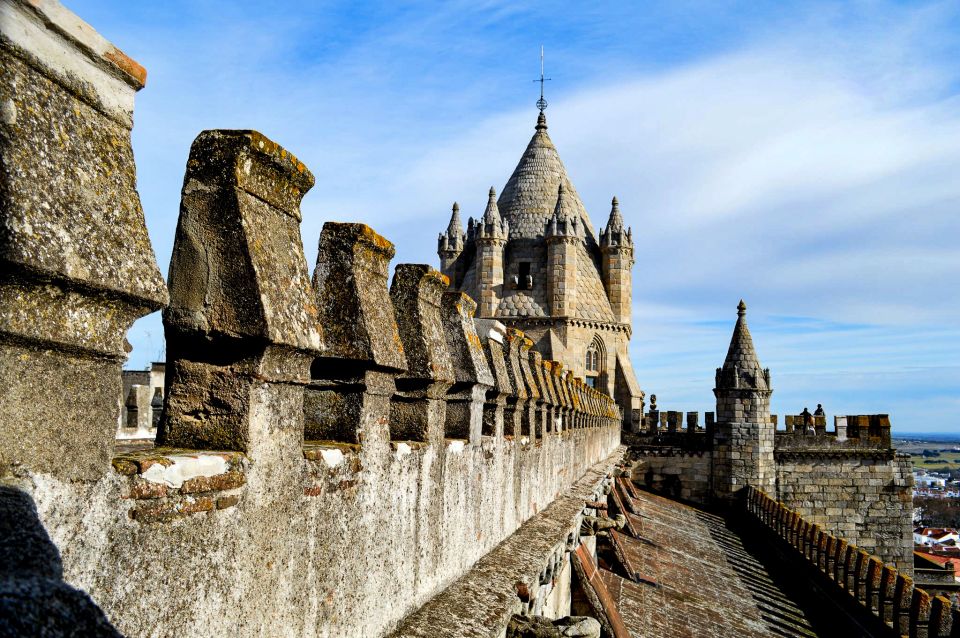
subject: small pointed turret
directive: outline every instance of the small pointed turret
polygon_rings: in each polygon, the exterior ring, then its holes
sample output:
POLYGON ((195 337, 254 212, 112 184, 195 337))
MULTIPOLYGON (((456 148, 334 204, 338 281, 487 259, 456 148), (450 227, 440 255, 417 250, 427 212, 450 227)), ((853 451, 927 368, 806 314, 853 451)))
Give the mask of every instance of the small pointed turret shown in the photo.
POLYGON ((737 307, 738 317, 723 366, 718 371, 716 388, 725 389, 746 389, 769 390, 769 372, 764 370, 759 363, 749 329, 746 320, 746 303, 741 299, 737 307))
POLYGON ((611 307, 619 322, 629 326, 631 321, 632 297, 632 267, 634 263, 633 243, 630 229, 625 230, 623 218, 620 212, 618 198, 612 197, 611 210, 606 227, 601 230, 599 240, 602 257, 603 281, 611 307))
POLYGON ((716 420, 713 438, 714 452, 714 494, 723 498, 734 495, 745 486, 751 485, 772 494, 776 484, 774 453, 775 428, 770 417, 770 398, 772 393, 769 370, 761 368, 746 320, 746 305, 741 298, 737 308, 738 317, 723 366, 716 370, 716 420))
POLYGON ((477 238, 488 238, 507 239, 508 227, 506 221, 501 218, 498 207, 496 192, 495 188, 491 186, 488 193, 488 200, 482 220, 477 226, 477 238))
POLYGON ((479 292, 478 317, 493 317, 500 301, 500 294, 504 281, 504 248, 507 242, 508 234, 507 222, 501 218, 498 207, 495 188, 491 187, 488 193, 488 200, 483 217, 474 224, 474 239, 476 246, 476 263, 483 266, 477 271, 477 283, 479 292))
POLYGON ((600 236, 600 247, 621 246, 632 246, 632 236, 631 229, 625 227, 625 224, 619 208, 619 203, 617 197, 612 197, 611 211, 605 228, 601 229, 600 236))
POLYGON ((441 263, 441 271, 455 282, 455 263, 463 250, 466 238, 462 226, 459 214, 459 203, 453 202, 451 218, 445 233, 440 233, 438 240, 438 253, 441 263))

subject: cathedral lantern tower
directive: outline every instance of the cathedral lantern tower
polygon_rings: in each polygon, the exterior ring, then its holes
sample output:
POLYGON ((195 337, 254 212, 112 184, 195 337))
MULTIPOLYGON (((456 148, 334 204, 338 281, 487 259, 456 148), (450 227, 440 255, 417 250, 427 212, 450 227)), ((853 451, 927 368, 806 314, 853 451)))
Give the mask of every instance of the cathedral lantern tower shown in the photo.
MULTIPOLYGON (((473 297, 478 302, 477 317, 497 320, 524 332, 544 359, 559 361, 565 369, 616 400, 624 415, 624 428, 639 430, 644 395, 637 382, 628 351, 630 335, 630 271, 633 261, 632 239, 616 207, 602 236, 597 233, 548 133, 544 101, 540 101, 535 131, 499 196, 491 189, 482 219, 468 221, 465 241, 450 272, 452 287, 473 297)), ((441 266, 447 265, 446 257, 441 244, 441 266)), ((451 251, 449 233, 441 238, 451 251)))
POLYGON ((617 321, 628 326, 631 324, 632 291, 632 267, 634 263, 634 252, 631 228, 626 228, 619 208, 618 200, 614 196, 610 214, 606 228, 601 230, 599 242, 602 256, 602 266, 604 286, 612 309, 617 321))

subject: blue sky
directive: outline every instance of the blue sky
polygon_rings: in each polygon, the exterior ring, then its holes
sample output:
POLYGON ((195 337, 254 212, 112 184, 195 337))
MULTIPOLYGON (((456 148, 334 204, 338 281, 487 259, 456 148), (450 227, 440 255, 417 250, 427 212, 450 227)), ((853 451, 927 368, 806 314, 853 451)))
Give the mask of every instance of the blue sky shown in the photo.
MULTIPOLYGON (((960 404, 960 72, 960 3, 691 2, 595 3, 446 2, 442 3, 294 3, 198 2, 122 3, 75 1, 67 5, 149 70, 147 87, 138 95, 134 134, 140 192, 158 260, 167 272, 189 144, 205 128, 256 128, 298 155, 317 176, 317 184, 304 200, 302 228, 308 263, 314 263, 319 230, 325 220, 364 221, 397 244, 397 262, 436 262, 436 239, 456 199, 466 215, 481 215, 489 185, 502 188, 534 129, 539 46, 546 48, 550 133, 597 227, 604 223, 614 194, 636 240, 633 359, 641 384, 665 409, 712 410, 713 369, 722 362, 741 296, 749 303, 748 317, 762 363, 772 369, 775 413, 796 412, 821 401, 830 414, 888 412, 898 431, 955 431, 960 404)), ((161 352, 163 331, 157 314, 133 326, 130 367, 142 367, 161 352)))

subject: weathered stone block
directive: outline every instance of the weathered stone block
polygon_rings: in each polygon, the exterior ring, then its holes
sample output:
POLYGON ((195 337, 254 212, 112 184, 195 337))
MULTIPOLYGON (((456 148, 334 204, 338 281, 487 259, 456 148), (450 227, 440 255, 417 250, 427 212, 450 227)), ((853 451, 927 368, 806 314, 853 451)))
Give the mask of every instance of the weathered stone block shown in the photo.
POLYGON ((252 451, 258 447, 293 446, 302 441, 302 385, 309 381, 309 367, 322 348, 317 308, 311 294, 305 258, 301 250, 299 200, 313 184, 313 177, 295 157, 258 133, 250 131, 204 131, 194 142, 188 164, 170 271, 171 304, 164 314, 168 359, 166 404, 158 438, 160 444, 190 447, 252 451), (272 418, 270 439, 253 440, 266 434, 254 419, 272 418))
POLYGON ((406 358, 408 370, 396 379, 397 389, 391 406, 390 429, 391 439, 424 441, 438 443, 443 439, 447 390, 455 383, 454 369, 447 347, 441 315, 441 299, 448 286, 447 278, 429 266, 417 264, 399 264, 396 269, 390 291, 390 295, 406 358))
POLYGON ((331 440, 353 443, 388 440, 389 403, 395 391, 394 376, 405 368, 406 362, 387 286, 389 263, 395 252, 393 245, 366 225, 327 222, 320 235, 317 262, 313 278, 313 289, 322 325, 326 326, 324 355, 314 360, 311 370, 311 381, 304 398, 305 437, 310 440, 331 440))
POLYGON ((71 478, 94 478, 108 468, 113 438, 108 426, 119 418, 120 370, 125 353, 125 333, 135 319, 166 304, 167 294, 150 245, 138 196, 130 136, 134 93, 143 86, 144 71, 73 15, 54 6, 12 1, 0 4, 0 255, 0 384, 0 473, 14 465, 71 478), (64 443, 69 443, 71 454, 63 455, 64 443), (58 388, 38 395, 37 388, 58 388))

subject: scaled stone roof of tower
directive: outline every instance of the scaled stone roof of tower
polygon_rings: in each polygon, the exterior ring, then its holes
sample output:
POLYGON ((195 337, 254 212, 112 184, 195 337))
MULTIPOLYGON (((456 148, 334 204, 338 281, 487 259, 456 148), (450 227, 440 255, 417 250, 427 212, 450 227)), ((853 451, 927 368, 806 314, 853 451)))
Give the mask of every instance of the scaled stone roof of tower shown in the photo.
POLYGON ((768 389, 761 366, 758 360, 750 332, 745 318, 746 312, 746 305, 741 298, 738 307, 738 317, 725 360, 722 367, 718 387, 734 388, 739 387, 747 388, 768 389))
POLYGON ((495 313, 497 317, 515 317, 520 316, 543 317, 547 315, 540 305, 525 291, 516 291, 501 300, 495 313))
POLYGON ((536 131, 503 190, 498 201, 500 212, 510 225, 510 238, 534 238, 542 236, 556 205, 559 186, 563 183, 570 206, 584 223, 589 235, 594 237, 594 231, 582 202, 567 174, 556 148, 548 135, 545 115, 541 112, 539 116, 536 131))

